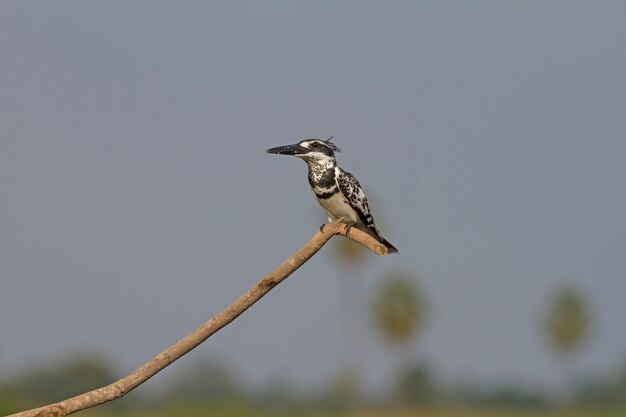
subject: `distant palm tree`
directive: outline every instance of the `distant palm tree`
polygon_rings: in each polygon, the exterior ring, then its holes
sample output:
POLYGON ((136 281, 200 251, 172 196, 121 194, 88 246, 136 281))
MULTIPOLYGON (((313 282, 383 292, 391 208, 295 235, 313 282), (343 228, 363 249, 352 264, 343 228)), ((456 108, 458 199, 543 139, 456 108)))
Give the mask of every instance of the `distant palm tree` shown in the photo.
MULTIPOLYGON (((406 274, 394 273, 386 279, 377 293, 374 302, 374 315, 376 327, 387 342, 393 347, 399 350, 398 358, 399 362, 395 377, 397 385, 403 379, 405 371, 410 368, 413 343, 417 334, 422 330, 426 317, 425 297, 417 284, 416 278, 406 274)), ((396 389, 401 390, 399 384, 396 389)))
POLYGON ((368 250, 358 243, 352 240, 343 238, 341 239, 337 239, 335 244, 336 250, 332 252, 335 254, 338 261, 346 266, 360 265, 364 260, 366 255, 368 255, 368 250))
POLYGON ((590 315, 583 293, 571 287, 561 287, 554 295, 547 310, 543 324, 544 332, 549 342, 561 361, 563 376, 559 394, 561 402, 569 399, 573 381, 570 375, 572 366, 571 362, 574 353, 578 350, 589 334, 590 315))
POLYGON ((359 400, 361 379, 360 367, 362 340, 362 333, 363 323, 362 316, 364 279, 363 279, 365 262, 368 254, 366 248, 349 239, 337 239, 334 244, 336 249, 332 252, 339 265, 340 271, 338 282, 339 314, 338 322, 340 331, 340 339, 342 351, 341 360, 341 369, 336 382, 336 390, 349 404, 359 400))

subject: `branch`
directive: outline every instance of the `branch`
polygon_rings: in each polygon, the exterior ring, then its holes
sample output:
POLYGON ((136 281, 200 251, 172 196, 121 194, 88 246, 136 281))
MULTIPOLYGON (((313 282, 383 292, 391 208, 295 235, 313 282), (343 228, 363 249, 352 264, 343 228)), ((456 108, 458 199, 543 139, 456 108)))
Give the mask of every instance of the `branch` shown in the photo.
POLYGON ((387 248, 365 233, 355 228, 350 229, 348 237, 346 225, 338 220, 325 226, 309 240, 307 244, 286 260, 280 266, 257 283, 230 305, 201 326, 128 375, 111 384, 53 404, 17 413, 6 417, 61 417, 120 398, 199 345, 216 332, 230 323, 296 270, 321 249, 328 240, 335 235, 340 234, 360 243, 379 255, 387 255, 387 248))

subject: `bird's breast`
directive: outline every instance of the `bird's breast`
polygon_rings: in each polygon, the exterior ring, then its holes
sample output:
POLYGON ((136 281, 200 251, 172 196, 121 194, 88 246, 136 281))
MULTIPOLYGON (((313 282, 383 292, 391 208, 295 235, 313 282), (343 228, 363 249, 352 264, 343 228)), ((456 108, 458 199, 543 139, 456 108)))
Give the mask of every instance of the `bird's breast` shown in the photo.
POLYGON ((316 199, 325 211, 331 221, 343 217, 348 222, 355 222, 359 220, 358 215, 345 199, 341 193, 338 191, 326 198, 319 198, 316 194, 316 199))

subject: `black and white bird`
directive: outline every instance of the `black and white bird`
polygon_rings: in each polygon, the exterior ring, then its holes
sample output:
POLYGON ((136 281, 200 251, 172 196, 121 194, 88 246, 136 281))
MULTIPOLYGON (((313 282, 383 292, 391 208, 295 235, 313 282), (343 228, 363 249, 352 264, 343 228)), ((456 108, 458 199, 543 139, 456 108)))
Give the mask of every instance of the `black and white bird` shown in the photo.
POLYGON ((308 180, 315 198, 325 211, 330 221, 342 218, 344 222, 350 226, 366 232, 388 248, 389 253, 398 253, 397 249, 390 243, 382 237, 375 224, 364 191, 355 177, 337 166, 335 152, 341 152, 339 148, 331 141, 332 137, 327 140, 313 139, 306 139, 292 145, 281 146, 269 149, 265 152, 274 154, 295 156, 305 161, 308 166, 308 180))

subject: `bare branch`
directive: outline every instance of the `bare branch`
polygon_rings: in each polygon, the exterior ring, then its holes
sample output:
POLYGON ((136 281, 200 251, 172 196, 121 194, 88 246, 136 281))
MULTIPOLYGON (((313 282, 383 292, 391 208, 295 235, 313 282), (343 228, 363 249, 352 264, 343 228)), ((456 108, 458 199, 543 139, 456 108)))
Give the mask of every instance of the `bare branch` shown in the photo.
POLYGON ((350 229, 349 234, 345 225, 339 219, 325 226, 309 240, 309 242, 281 264, 278 268, 266 276, 226 308, 201 326, 177 342, 160 353, 153 359, 123 378, 113 383, 57 403, 17 413, 6 417, 61 417, 120 398, 199 345, 216 332, 230 323, 296 270, 315 254, 333 235, 340 234, 360 243, 379 255, 387 255, 387 248, 365 233, 355 228, 350 229))

